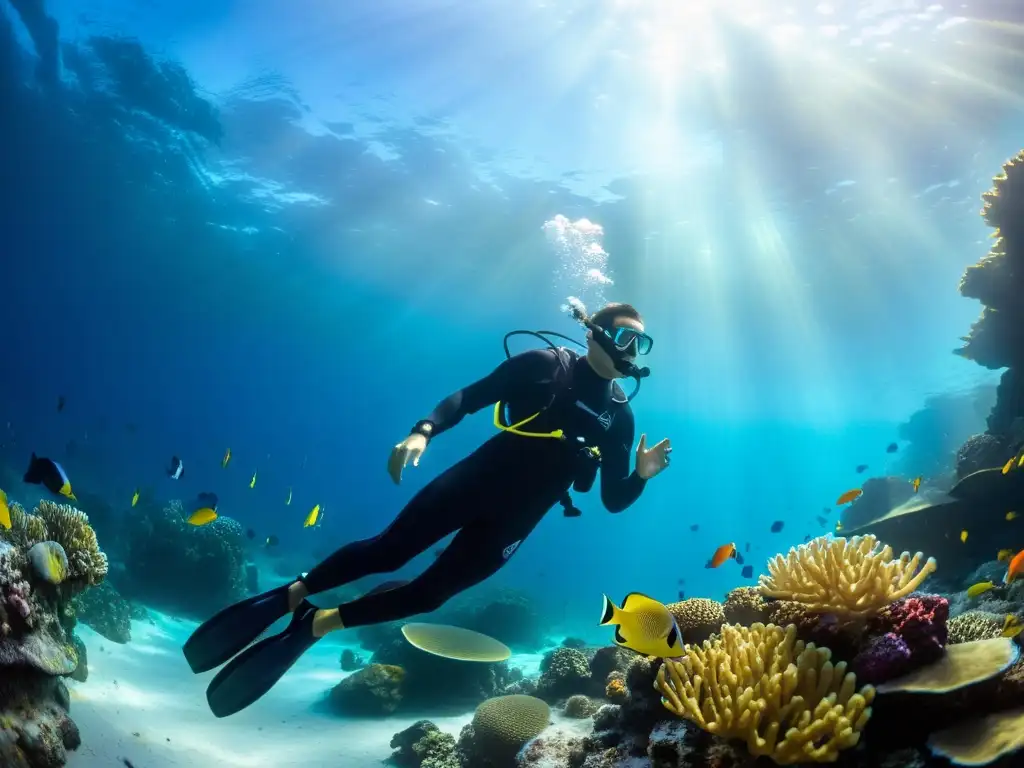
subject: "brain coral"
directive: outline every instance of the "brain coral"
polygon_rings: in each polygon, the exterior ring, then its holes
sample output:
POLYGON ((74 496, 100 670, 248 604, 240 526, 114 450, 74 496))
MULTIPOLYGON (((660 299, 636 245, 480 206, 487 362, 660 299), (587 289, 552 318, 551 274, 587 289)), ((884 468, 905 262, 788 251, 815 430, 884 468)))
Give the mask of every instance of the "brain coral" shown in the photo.
POLYGON ((485 701, 477 707, 473 720, 473 726, 476 737, 481 743, 492 745, 495 751, 502 752, 515 751, 547 727, 550 717, 550 709, 547 703, 535 697, 517 694, 492 698, 485 701))

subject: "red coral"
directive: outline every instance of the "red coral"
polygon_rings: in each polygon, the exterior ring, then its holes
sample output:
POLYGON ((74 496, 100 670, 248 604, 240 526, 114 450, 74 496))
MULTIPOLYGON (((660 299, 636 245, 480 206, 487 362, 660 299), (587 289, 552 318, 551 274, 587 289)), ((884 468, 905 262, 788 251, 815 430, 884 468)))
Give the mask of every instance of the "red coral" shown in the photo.
POLYGON ((869 633, 873 635, 892 633, 901 639, 910 649, 913 668, 934 662, 941 657, 948 639, 947 623, 949 606, 946 598, 936 595, 922 594, 901 599, 887 606, 872 623, 869 633))

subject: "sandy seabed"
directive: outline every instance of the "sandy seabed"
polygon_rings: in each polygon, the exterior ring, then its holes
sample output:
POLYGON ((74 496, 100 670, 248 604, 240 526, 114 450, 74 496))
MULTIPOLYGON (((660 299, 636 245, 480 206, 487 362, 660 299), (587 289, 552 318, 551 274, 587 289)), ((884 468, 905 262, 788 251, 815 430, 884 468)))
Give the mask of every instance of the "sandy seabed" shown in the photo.
MULTIPOLYGON (((235 716, 219 720, 210 713, 205 700, 205 688, 216 672, 193 675, 179 649, 197 624, 153 612, 151 622, 132 622, 132 641, 124 645, 114 644, 81 624, 77 630, 88 650, 89 678, 84 684, 68 680, 71 696, 71 716, 80 728, 83 745, 69 756, 69 768, 124 768, 126 759, 136 768, 252 766, 358 768, 379 766, 392 753, 389 743, 393 735, 424 717, 455 736, 472 717, 472 712, 456 715, 393 716, 379 719, 344 719, 324 709, 324 695, 348 673, 340 671, 339 658, 344 645, 326 641, 316 644, 262 700, 235 716)), ((541 655, 515 656, 510 662, 531 676, 537 673, 541 655)), ((590 721, 564 721, 558 716, 552 728, 586 729, 590 721)))

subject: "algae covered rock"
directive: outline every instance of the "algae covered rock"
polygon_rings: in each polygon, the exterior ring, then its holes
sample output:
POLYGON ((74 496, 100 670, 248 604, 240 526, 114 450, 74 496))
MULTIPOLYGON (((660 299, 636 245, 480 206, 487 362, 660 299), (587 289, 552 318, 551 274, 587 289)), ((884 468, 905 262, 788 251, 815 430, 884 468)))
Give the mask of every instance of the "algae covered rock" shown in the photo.
POLYGON ((571 648, 559 647, 545 655, 540 666, 541 674, 537 687, 537 695, 547 701, 555 701, 575 694, 584 693, 590 689, 592 677, 589 660, 583 652, 571 648))
POLYGON ((455 737, 439 730, 436 725, 427 720, 421 720, 404 730, 394 735, 390 743, 391 748, 396 750, 391 757, 391 762, 400 768, 462 768, 457 755, 455 737))
POLYGON ((109 583, 104 583, 88 589, 72 600, 78 620, 90 627, 110 641, 123 644, 131 640, 131 606, 109 583))
POLYGON ((341 714, 363 716, 378 716, 394 712, 402 702, 402 690, 405 677, 405 670, 398 666, 373 663, 345 678, 332 689, 329 695, 330 705, 341 714))

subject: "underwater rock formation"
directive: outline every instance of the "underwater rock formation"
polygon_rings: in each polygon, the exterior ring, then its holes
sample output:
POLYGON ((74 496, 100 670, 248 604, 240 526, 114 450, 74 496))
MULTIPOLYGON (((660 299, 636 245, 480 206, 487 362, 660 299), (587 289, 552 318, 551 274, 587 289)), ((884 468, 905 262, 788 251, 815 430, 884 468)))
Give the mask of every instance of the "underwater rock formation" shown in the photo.
POLYGON ((954 352, 992 370, 1006 367, 997 390, 996 402, 988 419, 988 434, 1005 438, 1007 443, 1003 462, 1013 453, 1021 439, 1021 421, 1024 416, 1024 277, 1024 151, 1006 162, 993 181, 993 187, 983 195, 982 218, 993 230, 994 243, 987 254, 967 269, 961 279, 959 289, 963 296, 980 300, 983 306, 982 314, 963 339, 964 345, 954 352))
POLYGON ((843 528, 850 529, 863 525, 884 515, 889 511, 910 499, 914 492, 912 486, 903 477, 873 477, 865 481, 861 488, 863 494, 841 511, 840 518, 843 528))
POLYGON ((505 589, 484 597, 469 596, 453 601, 453 605, 445 607, 439 614, 438 621, 476 631, 494 638, 508 646, 522 652, 537 652, 545 645, 545 635, 543 622, 532 601, 528 596, 513 590, 505 589))
POLYGON ((330 691, 328 699, 332 707, 341 714, 360 716, 376 716, 393 713, 402 702, 405 672, 401 667, 381 664, 372 664, 345 678, 330 691))
POLYGON ((131 606, 109 583, 105 582, 97 586, 90 588, 74 598, 73 604, 78 620, 90 627, 110 641, 123 644, 131 640, 131 606))
POLYGON ((404 730, 394 735, 390 743, 391 748, 395 751, 390 759, 391 763, 401 768, 461 768, 456 749, 456 742, 453 736, 439 730, 435 724, 427 720, 421 720, 404 730))
POLYGON ((350 649, 346 648, 342 652, 340 660, 340 666, 343 671, 354 671, 364 666, 363 659, 350 649))
POLYGON ((124 577, 115 577, 115 585, 121 594, 130 600, 163 606, 176 613, 204 619, 246 596, 244 534, 241 525, 225 515, 207 525, 193 526, 186 524, 187 515, 180 502, 173 501, 165 507, 149 504, 125 520, 126 555, 124 577), (197 588, 196 577, 201 579, 201 588, 197 588))
MULTIPOLYGON (((923 406, 898 427, 897 433, 901 443, 899 454, 899 466, 906 477, 922 476, 932 481, 957 469, 957 480, 975 469, 959 474, 962 469, 955 460, 959 448, 973 434, 985 428, 986 419, 996 401, 996 386, 984 384, 963 392, 944 393, 926 398, 923 406)), ((987 463, 974 469, 996 465, 987 463)))
POLYGON ((576 649, 560 647, 544 655, 540 666, 541 674, 537 686, 537 695, 546 701, 553 702, 578 694, 587 693, 592 687, 592 675, 589 661, 584 653, 576 649))
POLYGON ((75 675, 80 665, 77 649, 82 644, 70 635, 76 618, 69 601, 73 595, 103 580, 106 572, 106 558, 99 548, 86 516, 72 507, 42 502, 33 514, 27 514, 19 504, 11 504, 12 528, 0 530, 0 765, 12 768, 57 768, 65 764, 68 752, 81 744, 77 728, 69 716, 69 696, 61 677, 75 675), (55 560, 56 548, 49 547, 29 553, 38 543, 56 541, 67 558, 55 560))

